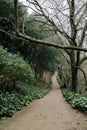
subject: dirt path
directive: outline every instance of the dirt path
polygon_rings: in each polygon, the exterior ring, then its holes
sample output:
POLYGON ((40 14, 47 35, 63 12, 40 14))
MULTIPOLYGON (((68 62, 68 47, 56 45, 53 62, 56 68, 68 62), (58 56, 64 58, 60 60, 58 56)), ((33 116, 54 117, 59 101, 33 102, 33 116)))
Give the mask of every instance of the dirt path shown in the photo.
POLYGON ((19 112, 16 113, 13 117, 14 118, 9 118, 6 120, 0 121, 0 130, 87 130, 87 116, 84 115, 77 111, 72 109, 69 104, 68 105, 62 95, 61 91, 58 87, 56 80, 56 78, 54 75, 53 80, 53 90, 47 95, 43 98, 42 99, 33 101, 29 106, 24 108, 24 109, 19 112))

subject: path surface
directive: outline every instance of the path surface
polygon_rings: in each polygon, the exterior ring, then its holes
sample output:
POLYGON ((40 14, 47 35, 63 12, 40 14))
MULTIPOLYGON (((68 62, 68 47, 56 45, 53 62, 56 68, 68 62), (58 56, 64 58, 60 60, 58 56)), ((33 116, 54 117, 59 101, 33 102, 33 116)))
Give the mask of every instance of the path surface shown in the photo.
POLYGON ((13 117, 14 118, 9 118, 6 120, 0 121, 0 130, 87 130, 87 116, 82 114, 81 113, 77 111, 72 109, 69 104, 68 105, 62 95, 61 91, 58 87, 55 75, 53 78, 53 90, 47 95, 43 98, 38 100, 33 101, 28 107, 26 107, 22 110, 16 113, 13 117))

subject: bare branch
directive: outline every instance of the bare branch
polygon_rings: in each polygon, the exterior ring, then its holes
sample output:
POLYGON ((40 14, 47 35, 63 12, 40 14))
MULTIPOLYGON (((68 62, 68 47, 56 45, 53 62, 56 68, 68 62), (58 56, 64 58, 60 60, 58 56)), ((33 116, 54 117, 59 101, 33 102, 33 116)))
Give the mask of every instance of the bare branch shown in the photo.
POLYGON ((87 28, 87 22, 86 20, 83 30, 81 37, 80 43, 79 45, 81 48, 84 40, 87 28))
POLYGON ((70 3, 70 9, 69 7, 70 11, 70 20, 71 32, 71 36, 74 41, 75 46, 77 46, 75 40, 77 32, 77 31, 74 19, 75 7, 75 1, 73 0, 70 1, 71 5, 70 3))
POLYGON ((72 40, 65 31, 61 31, 58 27, 57 25, 56 27, 56 25, 52 19, 50 19, 50 17, 46 15, 43 9, 40 5, 37 0, 34 0, 36 6, 37 5, 38 6, 40 11, 45 18, 53 27, 54 29, 55 27, 55 31, 56 30, 60 33, 65 37, 68 39, 66 40, 70 40, 68 41, 72 40))
POLYGON ((76 26, 78 26, 85 13, 86 12, 86 8, 85 8, 82 14, 79 18, 76 24, 76 26))
POLYGON ((71 4, 70 0, 67 0, 67 2, 69 6, 69 8, 71 8, 71 4))
POLYGON ((14 5, 15 9, 14 7, 15 17, 15 28, 17 32, 18 30, 18 0, 14 0, 14 5))
MULTIPOLYGON (((77 66, 71 63, 70 62, 67 57, 63 54, 61 50, 58 51, 63 55, 63 56, 66 60, 68 64, 69 64, 74 67, 79 69, 83 74, 85 80, 85 84, 87 88, 87 81, 86 74, 83 69, 79 66, 77 66)), ((86 56, 86 58, 87 58, 87 57, 86 56)), ((80 64, 79 63, 79 65, 80 65, 80 64)))
POLYGON ((85 56, 80 60, 79 65, 80 65, 85 61, 87 60, 87 56, 85 56))
POLYGON ((28 36, 21 34, 23 33, 18 32, 17 35, 19 37, 29 41, 29 42, 43 45, 51 46, 56 48, 65 49, 63 50, 67 49, 71 50, 69 49, 74 50, 75 50, 87 52, 87 49, 85 48, 78 47, 72 46, 63 46, 59 45, 56 43, 52 43, 39 40, 32 38, 28 36))
POLYGON ((79 9, 74 16, 76 19, 77 14, 78 16, 79 14, 85 6, 85 2, 79 9))

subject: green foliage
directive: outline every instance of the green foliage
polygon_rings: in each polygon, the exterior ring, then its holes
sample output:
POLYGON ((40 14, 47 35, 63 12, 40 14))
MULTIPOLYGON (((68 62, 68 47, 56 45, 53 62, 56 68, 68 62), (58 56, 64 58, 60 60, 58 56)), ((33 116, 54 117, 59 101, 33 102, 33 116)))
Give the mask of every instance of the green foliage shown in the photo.
POLYGON ((52 74, 56 71, 58 63, 58 57, 59 59, 58 54, 58 50, 54 48, 50 47, 38 46, 35 51, 35 52, 34 56, 32 60, 32 64, 34 64, 34 67, 37 75, 43 74, 43 72, 50 72, 52 74))
POLYGON ((15 111, 19 110, 25 105, 29 104, 29 97, 27 96, 24 97, 24 96, 17 94, 19 93, 13 93, 15 92, 11 93, 7 92, 4 93, 0 92, 0 117, 5 116, 12 116, 15 111))
POLYGON ((83 111, 87 111, 87 96, 76 93, 72 92, 71 91, 67 89, 63 89, 63 94, 67 101, 71 104, 73 108, 76 108, 83 111))
POLYGON ((41 89, 37 87, 33 87, 34 83, 35 83, 34 76, 30 67, 23 59, 24 58, 17 56, 19 55, 9 53, 9 52, 1 47, 0 48, 0 89, 5 91, 0 91, 0 117, 7 116, 12 116, 15 111, 22 109, 22 107, 29 104, 29 102, 33 100, 34 99, 38 99, 42 97, 46 94, 51 90, 51 81, 49 82, 49 86, 45 89, 41 89))
MULTIPOLYGON (((0 0, 0 28, 6 31, 7 32, 11 33, 12 34, 14 33, 15 27, 15 20, 14 5, 14 0, 0 0)), ((21 41, 19 41, 17 39, 7 35, 1 31, 0 32, 0 43, 5 47, 3 48, 7 48, 7 49, 12 52, 16 49, 17 50, 16 48, 18 48, 17 46, 18 42, 20 42, 20 46, 21 45, 21 41)), ((27 17, 27 14, 26 7, 24 7, 22 3, 18 2, 18 18, 19 28, 22 32, 22 26, 24 13, 25 13, 27 17)))
POLYGON ((12 13, 13 15, 14 9, 14 5, 13 0, 0 0, 0 16, 3 17, 10 18, 12 21, 13 18, 12 13))
POLYGON ((25 82, 31 85, 34 81, 34 76, 30 67, 22 58, 15 54, 15 55, 8 52, 1 47, 0 48, 0 86, 4 88, 5 90, 5 87, 10 87, 8 86, 15 87, 16 87, 16 82, 21 81, 21 82, 25 82))
MULTIPOLYGON (((5 47, 3 48, 7 48, 9 52, 13 52, 17 53, 17 52, 21 54, 23 56, 24 60, 27 60, 29 64, 31 64, 33 69, 36 71, 35 74, 37 73, 38 77, 42 77, 44 71, 47 71, 52 73, 52 75, 55 71, 57 67, 57 53, 56 49, 52 48, 50 48, 34 44, 28 43, 30 44, 26 44, 26 42, 19 40, 15 39, 12 37, 8 36, 5 34, 1 32, 0 33, 1 39, 0 37, 1 44, 5 47), (20 43, 20 44, 17 43, 21 42, 20 43)), ((47 32, 42 30, 45 30, 47 26, 48 25, 42 24, 47 21, 43 18, 39 16, 38 18, 34 15, 36 14, 30 14, 32 15, 28 17, 27 12, 27 8, 25 7, 20 3, 18 3, 18 17, 19 29, 22 33, 23 29, 23 23, 24 21, 24 32, 30 36, 31 36, 38 39, 43 39, 47 36, 51 34, 51 32, 47 31, 47 32), (23 22, 23 16, 25 19, 23 22), (38 21, 43 21, 41 22, 36 22, 38 21)), ((8 29, 7 31, 13 32, 14 30, 14 13, 12 13, 14 10, 14 2, 11 0, 5 1, 7 0, 1 0, 0 5, 1 8, 0 13, 2 18, 3 16, 2 22, 0 22, 0 28, 4 29, 5 31, 7 28, 7 24, 5 24, 10 22, 12 25, 12 29, 10 25, 8 25, 8 29), (6 16, 6 20, 5 18, 6 16), (4 26, 3 24, 4 22, 4 26)))
MULTIPOLYGON (((14 1, 12 0, 0 0, 0 17, 7 18, 13 23, 15 22, 15 18, 14 7, 14 1)), ((18 10, 19 22, 20 25, 20 20, 22 24, 22 17, 24 14, 25 13, 26 13, 25 9, 26 8, 24 8, 22 3, 18 2, 18 10), (25 11, 25 12, 24 12, 24 11, 25 11)))
POLYGON ((51 76, 48 84, 48 87, 51 91, 52 88, 52 84, 53 86, 52 82, 52 78, 51 76))
POLYGON ((65 75, 63 75, 61 79, 58 74, 57 79, 57 80, 61 88, 71 88, 71 80, 69 76, 65 75))
MULTIPOLYGON (((57 80, 61 88, 71 88, 71 71, 69 63, 68 65, 66 59, 62 56, 60 54, 59 60, 58 69, 58 73, 57 80)), ((66 57, 68 58, 67 54, 66 57)))
MULTIPOLYGON (((22 107, 28 105, 31 101, 35 99, 39 99, 43 97, 45 95, 51 90, 49 86, 47 89, 41 89, 37 87, 28 87, 26 91, 26 94, 25 95, 17 93, 18 92, 3 92, 5 93, 0 92, 0 117, 9 116, 11 117, 14 113, 15 112, 22 109, 22 107)), ((21 88, 22 90, 22 87, 21 88)))
POLYGON ((40 63, 37 63, 41 66, 39 67, 42 67, 42 69, 49 72, 54 73, 57 68, 58 60, 58 53, 57 49, 50 47, 42 47, 40 51, 40 55, 39 53, 40 57, 38 58, 38 62, 40 63))
POLYGON ((47 28, 47 25, 42 23, 46 22, 45 18, 43 16, 43 18, 40 16, 37 17, 33 14, 32 14, 28 17, 30 18, 26 18, 25 27, 25 32, 30 36, 37 39, 43 39, 47 37, 47 36, 51 34, 49 34, 50 32, 49 30, 49 33, 44 30, 47 28), (41 21, 43 22, 40 22, 41 21))

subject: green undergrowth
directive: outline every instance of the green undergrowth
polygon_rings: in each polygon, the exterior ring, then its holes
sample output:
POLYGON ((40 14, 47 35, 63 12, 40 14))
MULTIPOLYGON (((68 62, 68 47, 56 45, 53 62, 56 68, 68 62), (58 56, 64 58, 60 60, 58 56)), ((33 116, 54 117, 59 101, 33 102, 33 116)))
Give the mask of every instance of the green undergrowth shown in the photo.
POLYGON ((87 96, 80 94, 72 92, 71 91, 67 89, 63 89, 63 91, 62 89, 63 95, 67 101, 71 104, 72 107, 80 110, 83 111, 87 112, 87 96))
POLYGON ((28 84, 29 85, 33 85, 35 80, 34 77, 34 75, 30 66, 27 62, 23 60, 23 58, 16 54, 13 54, 6 51, 8 50, 4 49, 2 48, 4 47, 0 46, 0 90, 4 91, 5 90, 11 90, 16 88, 18 82, 23 82, 28 84))
POLYGON ((27 94, 25 95, 19 93, 15 91, 9 92, 0 92, 0 117, 4 117, 8 116, 12 117, 14 113, 15 112, 22 109, 23 106, 27 106, 32 100, 39 99, 41 98, 48 93, 51 89, 50 85, 49 87, 45 89, 41 89, 37 87, 29 87, 27 90, 27 94))
POLYGON ((51 89, 52 79, 48 80, 48 84, 46 84, 42 78, 39 85, 43 87, 40 87, 39 87, 38 83, 36 86, 36 83, 35 76, 32 70, 30 65, 25 61, 24 62, 23 58, 19 56, 21 55, 13 54, 9 52, 1 46, 0 47, 0 116, 1 118, 4 117, 10 116, 11 118, 14 113, 15 112, 22 109, 22 107, 27 105, 33 100, 41 98, 48 93, 51 89), (43 86, 42 85, 46 86, 45 85, 45 83, 47 86, 44 89, 43 86))

